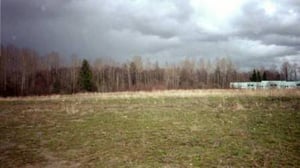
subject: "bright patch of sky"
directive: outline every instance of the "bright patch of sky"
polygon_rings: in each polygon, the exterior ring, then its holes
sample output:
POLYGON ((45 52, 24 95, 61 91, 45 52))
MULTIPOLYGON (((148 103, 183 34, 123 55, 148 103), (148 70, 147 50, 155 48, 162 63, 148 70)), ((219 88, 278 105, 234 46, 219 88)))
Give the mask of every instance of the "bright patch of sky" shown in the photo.
POLYGON ((242 0, 191 0, 190 3, 192 7, 194 10, 194 16, 195 21, 200 28, 203 28, 208 31, 216 32, 217 33, 225 31, 230 31, 231 29, 230 21, 240 13, 240 10, 241 6, 246 2, 242 0))

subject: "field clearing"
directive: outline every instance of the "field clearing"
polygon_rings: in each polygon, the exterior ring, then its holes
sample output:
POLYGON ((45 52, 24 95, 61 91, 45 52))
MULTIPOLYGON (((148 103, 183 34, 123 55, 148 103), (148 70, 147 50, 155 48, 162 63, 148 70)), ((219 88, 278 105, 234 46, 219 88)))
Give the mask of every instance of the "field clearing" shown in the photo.
POLYGON ((16 98, 0 98, 0 167, 155 167, 300 167, 300 90, 172 90, 170 91, 136 92, 97 93, 16 98))
POLYGON ((72 100, 95 99, 110 99, 143 98, 153 98, 176 97, 192 97, 221 96, 225 97, 234 96, 260 96, 264 97, 269 96, 283 97, 292 96, 300 96, 300 89, 268 89, 264 90, 258 89, 259 90, 241 89, 243 90, 237 89, 207 89, 203 90, 195 89, 193 90, 166 90, 150 91, 122 92, 95 93, 79 93, 71 95, 62 95, 40 96, 15 97, 1 98, 0 96, 0 101, 28 100, 39 100, 43 101, 54 100, 65 100, 69 99, 72 100))

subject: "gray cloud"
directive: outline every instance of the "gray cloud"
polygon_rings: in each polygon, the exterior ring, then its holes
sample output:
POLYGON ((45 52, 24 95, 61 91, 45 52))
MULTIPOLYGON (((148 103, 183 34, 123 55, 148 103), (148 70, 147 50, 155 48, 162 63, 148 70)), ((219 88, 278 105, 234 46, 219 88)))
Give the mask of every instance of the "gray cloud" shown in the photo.
POLYGON ((211 7, 206 7, 204 3, 200 11, 188 1, 177 0, 173 1, 140 1, 136 0, 128 1, 118 0, 114 1, 80 0, 2 0, 1 9, 1 27, 2 45, 11 43, 23 47, 33 48, 43 54, 55 50, 66 56, 75 53, 83 57, 95 58, 100 57, 110 57, 118 60, 125 61, 136 55, 163 62, 174 62, 179 61, 186 57, 198 58, 202 57, 212 59, 217 57, 230 56, 235 62, 244 67, 250 67, 263 64, 275 64, 284 59, 300 62, 300 5, 298 0, 269 0, 276 5, 276 9, 265 9, 260 0, 245 0, 234 14, 228 18, 221 17, 223 13, 216 19, 213 12, 207 13, 211 7))
POLYGON ((281 1, 277 4, 278 8, 274 16, 268 16, 260 6, 258 5, 260 1, 252 1, 245 5, 243 9, 243 13, 241 17, 240 17, 234 21, 234 25, 238 27, 239 30, 237 34, 241 37, 244 37, 255 40, 261 40, 261 41, 271 45, 273 44, 287 46, 292 46, 299 47, 300 33, 300 8, 299 1, 285 1, 281 1))

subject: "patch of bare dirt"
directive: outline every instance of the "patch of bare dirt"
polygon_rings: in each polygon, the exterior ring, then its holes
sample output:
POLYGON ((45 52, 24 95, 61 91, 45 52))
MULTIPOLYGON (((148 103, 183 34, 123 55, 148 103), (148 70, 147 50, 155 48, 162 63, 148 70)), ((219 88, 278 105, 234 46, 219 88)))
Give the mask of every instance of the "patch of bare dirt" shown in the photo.
POLYGON ((44 150, 41 152, 42 156, 47 160, 46 164, 42 167, 49 168, 53 168, 62 167, 60 168, 72 167, 77 168, 75 167, 80 167, 81 164, 79 163, 74 162, 70 161, 64 160, 56 156, 55 155, 55 154, 47 150, 44 150))
POLYGON ((245 108, 242 104, 238 103, 237 103, 233 106, 233 110, 237 111, 240 110, 245 110, 245 108))

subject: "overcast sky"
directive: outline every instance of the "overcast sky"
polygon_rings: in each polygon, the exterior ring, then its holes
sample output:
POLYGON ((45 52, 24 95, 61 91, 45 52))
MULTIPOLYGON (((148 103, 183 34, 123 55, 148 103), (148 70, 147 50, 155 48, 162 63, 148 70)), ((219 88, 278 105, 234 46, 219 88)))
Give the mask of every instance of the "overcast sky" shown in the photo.
POLYGON ((37 50, 41 55, 55 50, 65 56, 69 56, 73 53, 86 58, 108 57, 121 61, 129 60, 133 55, 163 62, 174 62, 187 58, 205 58, 214 59, 218 57, 229 57, 237 64, 242 67, 253 67, 268 66, 287 60, 300 63, 300 0, 198 0, 126 0, 1 0, 1 28, 2 44, 14 44, 20 47, 27 47, 37 50))

